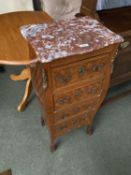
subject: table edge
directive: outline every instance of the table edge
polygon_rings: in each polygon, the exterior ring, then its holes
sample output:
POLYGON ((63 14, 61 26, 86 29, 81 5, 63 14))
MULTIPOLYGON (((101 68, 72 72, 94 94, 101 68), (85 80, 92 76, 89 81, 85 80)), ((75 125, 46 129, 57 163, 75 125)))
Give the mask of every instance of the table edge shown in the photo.
POLYGON ((12 65, 16 66, 25 65, 30 65, 39 61, 38 59, 33 59, 35 60, 25 61, 8 61, 4 60, 0 61, 0 65, 12 65))

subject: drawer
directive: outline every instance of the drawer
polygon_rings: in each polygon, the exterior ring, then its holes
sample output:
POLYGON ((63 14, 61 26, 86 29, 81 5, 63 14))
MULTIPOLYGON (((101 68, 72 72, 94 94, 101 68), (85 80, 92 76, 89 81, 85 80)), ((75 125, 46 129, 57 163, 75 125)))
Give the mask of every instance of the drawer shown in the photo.
POLYGON ((95 97, 99 97, 101 93, 102 89, 102 80, 100 81, 98 81, 91 84, 86 84, 82 86, 82 85, 77 87, 77 88, 71 90, 64 93, 56 94, 54 96, 54 110, 58 110, 62 108, 67 107, 70 105, 74 105, 73 104, 81 102, 87 99, 87 100, 95 97))
POLYGON ((53 68, 52 73, 53 82, 53 86, 55 89, 68 86, 74 83, 84 80, 89 81, 87 80, 92 81, 94 79, 96 79, 102 75, 104 70, 105 70, 107 59, 107 54, 105 55, 97 56, 97 60, 96 58, 91 60, 88 59, 80 61, 77 63, 73 63, 69 65, 65 66, 62 66, 57 68, 53 68))
POLYGON ((91 111, 89 112, 85 112, 79 115, 76 116, 78 117, 72 118, 69 120, 61 123, 54 126, 54 131, 55 137, 57 137, 67 133, 71 131, 72 129, 79 128, 81 127, 89 124, 92 116, 92 112, 91 111))
POLYGON ((79 103, 75 105, 70 106, 70 107, 55 113, 54 116, 55 123, 57 123, 65 121, 73 117, 77 117, 77 115, 86 111, 87 112, 93 111, 98 103, 98 98, 96 98, 94 99, 89 101, 89 99, 87 102, 87 100, 81 103, 79 103))

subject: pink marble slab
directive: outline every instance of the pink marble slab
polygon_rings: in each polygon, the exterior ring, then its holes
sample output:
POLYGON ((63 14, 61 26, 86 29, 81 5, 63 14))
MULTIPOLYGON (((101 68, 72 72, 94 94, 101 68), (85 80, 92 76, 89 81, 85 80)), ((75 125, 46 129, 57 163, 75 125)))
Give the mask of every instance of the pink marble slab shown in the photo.
POLYGON ((30 43, 34 49, 39 60, 43 63, 49 62, 54 60, 73 55, 81 54, 91 52, 105 47, 112 44, 119 43, 123 42, 123 38, 120 36, 111 31, 102 24, 96 20, 95 20, 90 17, 86 16, 86 17, 79 18, 75 18, 70 20, 64 20, 56 22, 54 22, 50 24, 38 24, 23 26, 21 28, 21 32, 23 35, 30 43))

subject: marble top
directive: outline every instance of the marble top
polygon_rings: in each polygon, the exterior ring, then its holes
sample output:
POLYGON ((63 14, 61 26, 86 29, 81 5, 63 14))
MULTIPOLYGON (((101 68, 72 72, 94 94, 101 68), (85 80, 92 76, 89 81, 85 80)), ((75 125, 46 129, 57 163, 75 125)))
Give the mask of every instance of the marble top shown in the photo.
POLYGON ((21 32, 26 39, 27 39, 34 49, 39 60, 43 63, 49 62, 58 59, 73 55, 88 53, 105 47, 112 44, 119 43, 123 41, 123 38, 120 36, 111 31, 102 24, 96 20, 95 20, 88 16, 80 18, 76 18, 69 20, 62 20, 58 22, 54 22, 49 24, 44 23, 42 24, 38 24, 23 26, 21 28, 21 32))

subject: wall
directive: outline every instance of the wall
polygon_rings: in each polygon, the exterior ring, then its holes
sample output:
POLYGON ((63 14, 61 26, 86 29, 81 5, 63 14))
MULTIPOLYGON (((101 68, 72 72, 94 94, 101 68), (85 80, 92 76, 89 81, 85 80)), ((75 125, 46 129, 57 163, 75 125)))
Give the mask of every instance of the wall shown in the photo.
POLYGON ((44 10, 51 16, 56 20, 64 19, 68 19, 73 17, 76 13, 78 13, 80 8, 81 2, 81 0, 43 0, 44 6, 44 10))
POLYGON ((9 1, 5 0, 0 0, 0 13, 3 13, 15 11, 28 10, 33 10, 32 0, 7 0, 9 1))

